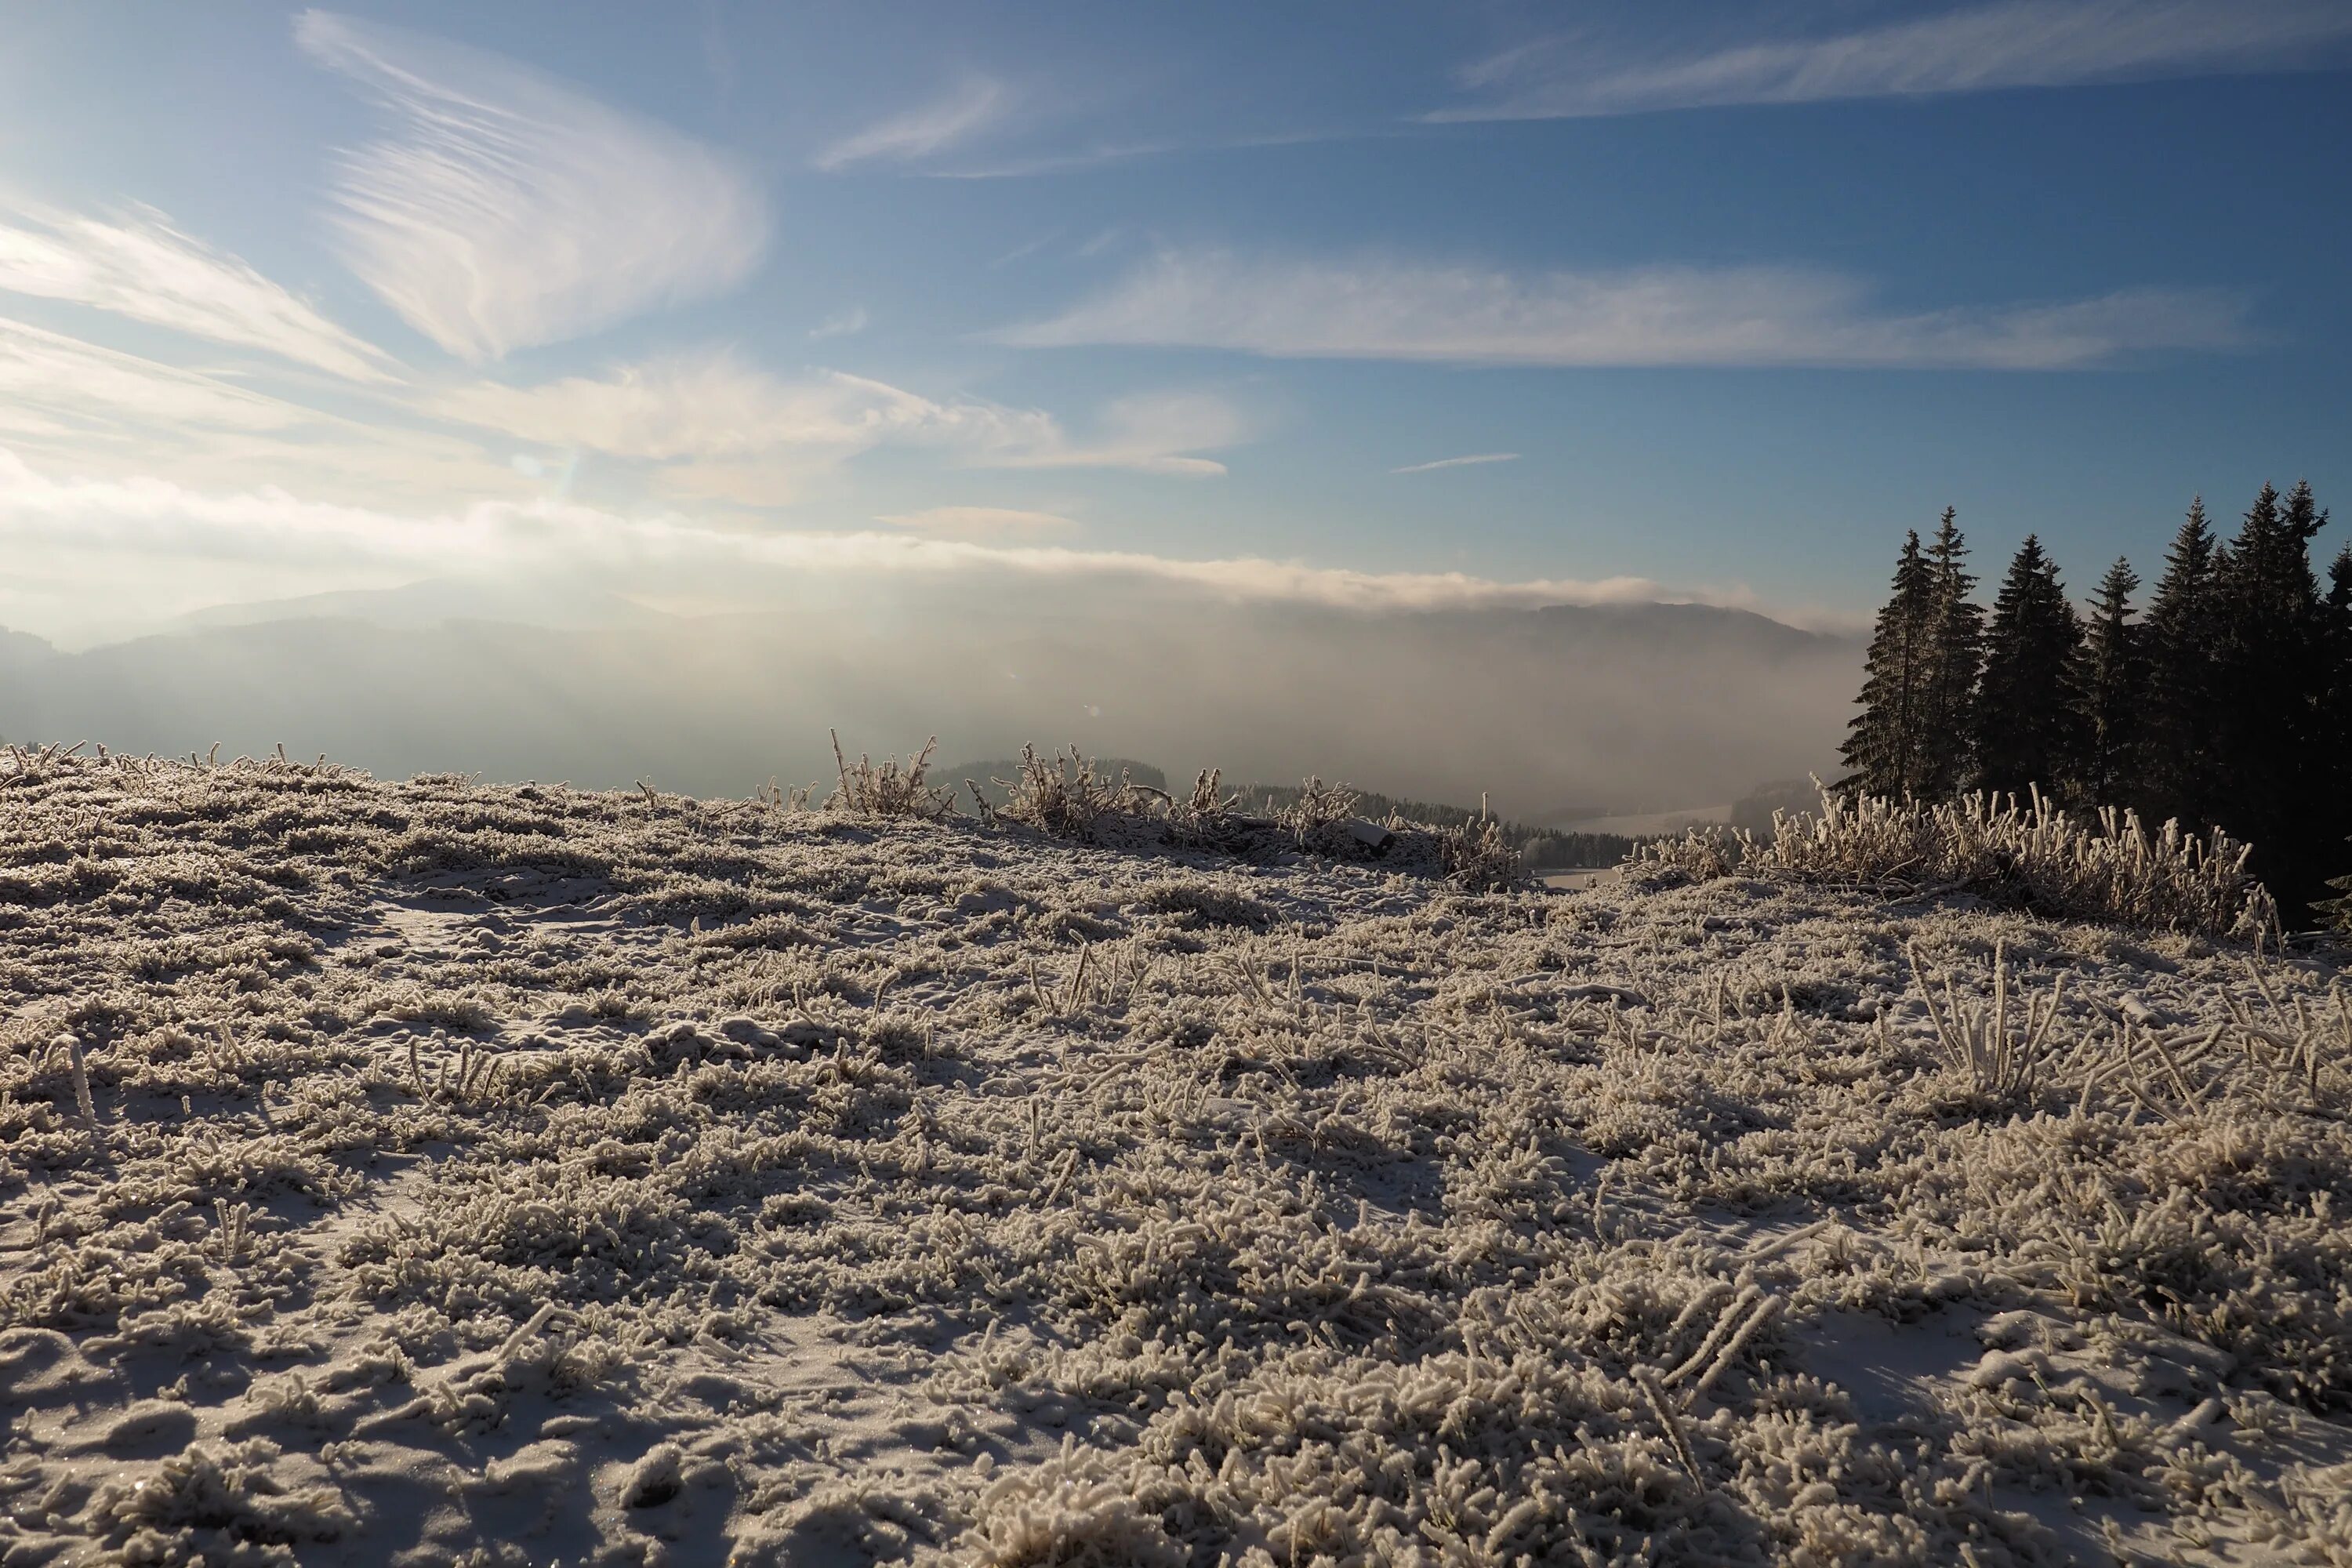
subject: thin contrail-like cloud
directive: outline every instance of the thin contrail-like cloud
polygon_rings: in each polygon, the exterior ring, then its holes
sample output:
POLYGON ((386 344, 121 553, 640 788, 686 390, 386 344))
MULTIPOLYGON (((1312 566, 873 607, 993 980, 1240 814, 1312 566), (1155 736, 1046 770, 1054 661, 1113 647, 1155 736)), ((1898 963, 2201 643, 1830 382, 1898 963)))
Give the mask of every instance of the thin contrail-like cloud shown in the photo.
POLYGON ((1460 467, 1501 463, 1518 460, 1522 455, 1515 452, 1500 452, 1460 456, 1392 468, 1389 471, 1392 474, 1411 474, 1460 467))

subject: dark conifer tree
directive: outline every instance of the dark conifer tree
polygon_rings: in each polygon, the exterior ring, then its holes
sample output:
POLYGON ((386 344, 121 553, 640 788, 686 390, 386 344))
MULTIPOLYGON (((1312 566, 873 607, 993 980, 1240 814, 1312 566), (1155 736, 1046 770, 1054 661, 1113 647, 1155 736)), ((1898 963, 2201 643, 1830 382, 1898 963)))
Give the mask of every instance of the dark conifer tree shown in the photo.
POLYGON ((2142 626, 2148 699, 2143 732, 2140 784, 2122 797, 2153 824, 2174 818, 2194 832, 2211 823, 2219 805, 2212 662, 2217 634, 2219 548, 2200 499, 2194 500, 2167 553, 2165 568, 2142 626))
POLYGON ((2321 800, 2327 772, 2318 760, 2326 684, 2323 603, 2309 558, 2309 545, 2326 521, 2305 484, 2283 499, 2266 484, 2242 521, 2218 576, 2217 633, 2211 651, 2217 691, 2214 716, 2220 795, 2213 816, 2221 825, 2254 846, 2254 864, 2292 920, 2300 918, 2319 890, 2336 848, 2322 837, 2334 805, 2321 800))
POLYGON ((2341 547, 2330 565, 2321 607, 2318 638, 2326 672, 2315 730, 2329 780, 2326 787, 2352 814, 2352 542, 2341 547))
MULTIPOLYGON (((2329 868, 2352 868, 2352 823, 2344 819, 2352 813, 2352 542, 2341 549, 2331 565, 2326 605, 2326 626, 2332 647, 2330 689, 2323 731, 2335 738, 2329 759, 2333 776, 2326 792, 2338 805, 2336 830, 2347 837, 2337 846, 2329 868)), ((2326 910, 2339 929, 2352 931, 2352 873, 2334 879, 2329 885, 2340 895, 2326 910)))
POLYGON ((1983 657, 1983 610, 1972 598, 1977 579, 1966 569, 1967 547, 1956 523, 1956 510, 1947 507, 1927 555, 1934 594, 1925 698, 1921 713, 1917 794, 1931 798, 1949 797, 1966 786, 1973 771, 1971 718, 1983 657))
POLYGON ((2139 626, 2131 623, 2130 599, 2140 583, 2127 560, 2120 558, 2108 569, 2097 590, 2076 684, 2084 706, 2081 732, 2084 749, 2078 783, 2082 805, 2126 805, 2137 782, 2140 763, 2142 722, 2147 707, 2146 671, 2139 626))
POLYGON ((2084 629, 2036 536, 2029 535, 2012 560, 1985 630, 1983 671, 1975 703, 1974 741, 1978 787, 2022 798, 2032 784, 2061 801, 2074 796, 2084 749, 2082 732, 2084 704, 2077 683, 2084 629))
POLYGON ((1864 710, 1850 722, 1850 736, 1840 752, 1850 772, 1840 786, 1851 791, 1899 797, 1915 793, 1921 783, 1922 726, 1930 669, 1931 637, 1938 607, 1935 579, 1915 530, 1907 532, 1894 577, 1892 596, 1878 616, 1867 656, 1864 685, 1858 700, 1864 710))

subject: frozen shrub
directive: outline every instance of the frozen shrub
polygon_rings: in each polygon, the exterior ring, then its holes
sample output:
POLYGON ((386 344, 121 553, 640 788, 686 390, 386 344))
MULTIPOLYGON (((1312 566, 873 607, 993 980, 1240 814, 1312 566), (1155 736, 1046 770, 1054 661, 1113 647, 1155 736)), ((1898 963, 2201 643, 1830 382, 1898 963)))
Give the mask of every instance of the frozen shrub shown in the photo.
POLYGON ((1160 795, 1160 814, 1167 842, 1179 846, 1235 852, 1246 848, 1258 825, 1240 810, 1241 797, 1223 791, 1221 769, 1202 769, 1187 796, 1160 795))
MULTIPOLYGON (((1066 756, 1039 757, 1033 745, 1024 745, 1017 778, 990 781, 1006 792, 1006 803, 993 811, 996 816, 1034 827, 1052 836, 1084 843, 1099 842, 1109 821, 1136 813, 1139 793, 1124 777, 1115 782, 1097 772, 1095 763, 1072 745, 1066 756)), ((976 785, 970 785, 976 800, 983 799, 976 785)))
POLYGON ((2244 869, 2251 848, 2216 829, 2204 840, 2184 835, 2174 822, 2151 834, 2132 812, 2101 808, 2095 825, 2077 821, 2034 790, 2026 805, 1984 793, 1945 803, 1841 795, 1822 786, 1819 814, 1775 813, 1773 837, 1768 844, 1739 829, 1705 828, 1637 849, 1634 866, 1703 877, 1777 870, 1850 883, 1965 889, 1996 901, 2060 917, 2111 921, 2220 937, 2256 938, 2277 928, 2276 908, 2266 889, 2244 869))
POLYGON ((1276 824, 1300 849, 1323 847, 1331 837, 1331 830, 1341 826, 1355 815, 1359 795, 1345 785, 1326 786, 1318 777, 1311 775, 1304 781, 1297 797, 1274 813, 1276 824))
POLYGON ((863 752, 855 767, 845 763, 836 733, 831 731, 839 783, 835 795, 825 803, 828 810, 860 816, 938 820, 954 814, 953 793, 928 786, 924 778, 937 742, 933 736, 902 771, 894 756, 876 765, 863 752))
MULTIPOLYGON (((1525 874, 1521 858, 1506 835, 1501 824, 1487 812, 1483 796, 1479 816, 1437 834, 1443 863, 1447 875, 1465 890, 1475 892, 1499 891, 1517 885, 1525 874)), ((1409 826, 1394 820, 1389 826, 1395 830, 1409 826)))
POLYGON ((1754 863, 1763 850, 1756 839, 1743 828, 1707 825, 1689 828, 1680 836, 1650 840, 1637 845, 1629 860, 1640 879, 1654 884, 1675 879, 1708 880, 1730 875, 1754 863))

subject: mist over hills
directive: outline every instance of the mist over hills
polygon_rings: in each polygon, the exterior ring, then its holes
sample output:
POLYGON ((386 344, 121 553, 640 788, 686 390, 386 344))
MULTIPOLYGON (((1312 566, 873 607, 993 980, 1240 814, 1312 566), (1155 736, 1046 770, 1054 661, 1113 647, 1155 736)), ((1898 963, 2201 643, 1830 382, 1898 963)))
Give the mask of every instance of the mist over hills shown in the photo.
POLYGON ((1473 801, 1488 791, 1498 811, 1535 816, 1573 799, 1661 808, 1734 797, 1759 783, 1831 765, 1861 667, 1858 638, 1798 629, 1747 611, 1675 603, 1375 613, 1222 600, 1142 586, 1071 593, 1007 580, 981 591, 898 586, 886 598, 810 593, 773 613, 667 616, 614 595, 486 595, 436 584, 206 611, 168 632, 69 653, 18 634, 0 635, 0 735, 96 741, 130 752, 259 753, 278 743, 391 776, 440 769, 611 787, 642 778, 692 794, 741 795, 767 782, 830 779, 829 726, 851 752, 903 754, 937 733, 942 756, 1005 756, 1024 742, 1151 760, 1173 775, 1217 764, 1231 781, 1320 775, 1428 799, 1473 801))

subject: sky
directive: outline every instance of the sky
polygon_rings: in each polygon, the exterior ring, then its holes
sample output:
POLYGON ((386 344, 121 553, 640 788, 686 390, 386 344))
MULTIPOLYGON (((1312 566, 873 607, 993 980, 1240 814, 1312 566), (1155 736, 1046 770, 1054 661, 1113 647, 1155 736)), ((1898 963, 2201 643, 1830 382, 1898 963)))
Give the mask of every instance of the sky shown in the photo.
POLYGON ((0 58, 0 625, 84 647, 215 605, 455 576, 616 584, 669 611, 755 608, 782 584, 1013 570, 1083 585, 1097 573, 1161 578, 1226 597, 1396 609, 1659 597, 1742 605, 1809 624, 1853 625, 1880 598, 1900 534, 1954 505, 1989 568, 2038 531, 2081 591, 2126 552, 2147 575, 2193 493, 2232 516, 2263 481, 2309 478, 2328 503, 2352 488, 2352 210, 2340 195, 2352 135, 2352 8, 2336 0, 2011 0, 1956 5, 39 5, 16 0, 0 58))

